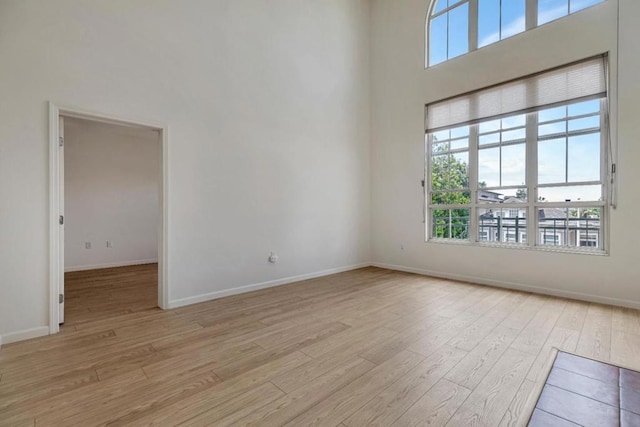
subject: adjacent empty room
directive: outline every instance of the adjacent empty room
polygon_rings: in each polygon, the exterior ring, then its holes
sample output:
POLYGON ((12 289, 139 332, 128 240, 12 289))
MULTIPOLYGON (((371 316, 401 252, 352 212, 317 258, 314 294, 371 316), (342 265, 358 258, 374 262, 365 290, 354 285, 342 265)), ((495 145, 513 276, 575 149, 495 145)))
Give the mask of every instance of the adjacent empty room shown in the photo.
POLYGON ((158 307, 158 251, 161 211, 161 145, 158 131, 142 127, 128 126, 63 116, 61 123, 64 136, 62 140, 60 170, 64 186, 61 192, 64 203, 63 227, 64 279, 64 302, 61 319, 67 327, 91 320, 158 307))

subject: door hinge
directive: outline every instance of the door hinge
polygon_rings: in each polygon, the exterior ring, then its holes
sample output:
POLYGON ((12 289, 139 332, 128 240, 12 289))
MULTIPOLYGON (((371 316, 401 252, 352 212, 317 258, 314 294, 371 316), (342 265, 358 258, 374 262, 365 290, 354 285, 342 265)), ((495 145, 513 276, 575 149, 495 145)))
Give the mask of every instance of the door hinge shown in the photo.
POLYGON ((64 139, 61 135, 59 138, 59 147, 63 147, 64 145, 64 139))
POLYGON ((65 216, 61 215, 59 217, 59 223, 60 225, 64 225, 64 217, 65 216))
POLYGON ((421 185, 424 189, 425 185, 425 180, 421 180, 421 185))
POLYGON ((59 302, 60 304, 64 303, 64 294, 59 294, 59 302))

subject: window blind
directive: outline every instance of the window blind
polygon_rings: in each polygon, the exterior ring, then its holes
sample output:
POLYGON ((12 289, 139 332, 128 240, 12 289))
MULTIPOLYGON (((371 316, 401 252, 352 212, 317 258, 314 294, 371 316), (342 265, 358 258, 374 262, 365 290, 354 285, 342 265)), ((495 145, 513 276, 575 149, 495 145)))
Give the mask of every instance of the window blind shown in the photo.
POLYGON ((449 127, 470 124, 485 120, 513 114, 523 113, 574 100, 583 100, 607 97, 606 65, 607 55, 599 56, 508 82, 433 103, 427 105, 427 132, 433 132, 449 127))

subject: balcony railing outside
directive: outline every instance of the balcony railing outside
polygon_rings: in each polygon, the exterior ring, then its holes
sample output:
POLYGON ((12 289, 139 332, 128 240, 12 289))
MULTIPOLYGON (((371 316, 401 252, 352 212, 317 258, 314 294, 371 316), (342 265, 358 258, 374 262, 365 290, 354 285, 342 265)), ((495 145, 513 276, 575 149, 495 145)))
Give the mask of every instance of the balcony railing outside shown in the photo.
MULTIPOLYGON (((599 247, 600 238, 601 218, 541 218, 538 222, 537 231, 540 237, 540 243, 544 245, 561 246, 599 247)), ((494 217, 492 218, 481 218, 478 223, 479 241, 486 241, 527 244, 527 217, 514 217, 508 218, 494 217)), ((469 239, 469 216, 435 216, 433 223, 433 238, 444 238, 469 239)))

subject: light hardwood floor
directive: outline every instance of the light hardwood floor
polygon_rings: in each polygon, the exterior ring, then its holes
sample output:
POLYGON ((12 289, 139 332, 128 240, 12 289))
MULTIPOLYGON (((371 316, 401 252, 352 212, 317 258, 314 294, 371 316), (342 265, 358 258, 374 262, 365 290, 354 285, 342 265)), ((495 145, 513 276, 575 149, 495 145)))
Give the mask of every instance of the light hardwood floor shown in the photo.
POLYGON ((132 266, 65 273, 65 326, 68 327, 78 324, 154 308, 158 306, 158 286, 157 282, 158 272, 158 263, 132 266))
MULTIPOLYGON (((544 375, 552 347, 640 368, 640 316, 637 311, 413 275, 374 268, 367 268, 172 310, 125 308, 126 298, 116 298, 111 311, 95 317, 80 315, 58 335, 5 346, 0 350, 0 425, 20 426, 163 425, 240 425, 419 426, 503 426, 522 425, 527 419, 525 404, 544 375)), ((148 282, 152 275, 142 269, 127 278, 132 282, 148 282)), ((85 272, 84 279, 95 284, 99 280, 85 272)))

